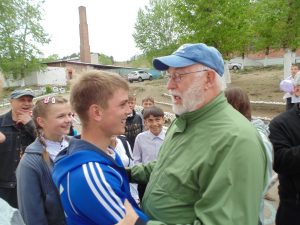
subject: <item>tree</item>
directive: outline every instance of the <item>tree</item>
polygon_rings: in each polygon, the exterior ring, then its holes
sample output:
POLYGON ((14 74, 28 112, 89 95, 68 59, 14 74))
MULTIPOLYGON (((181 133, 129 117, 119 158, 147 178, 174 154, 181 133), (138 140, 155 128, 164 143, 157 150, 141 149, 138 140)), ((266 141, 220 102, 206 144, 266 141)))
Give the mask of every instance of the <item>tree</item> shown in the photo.
POLYGON ((73 53, 70 55, 62 57, 62 60, 77 59, 81 58, 80 57, 80 53, 73 53))
POLYGON ((7 77, 11 75, 16 79, 24 78, 29 72, 39 69, 41 66, 39 59, 41 53, 37 46, 40 44, 45 44, 50 42, 40 23, 42 16, 41 7, 44 1, 40 0, 31 1, 29 0, 2 0, 0 3, 0 9, 1 13, 0 18, 0 68, 7 77))
POLYGON ((256 35, 255 50, 265 50, 267 56, 270 49, 275 49, 284 48, 286 52, 284 59, 284 72, 285 76, 289 75, 290 71, 292 52, 299 48, 300 44, 300 16, 299 12, 300 2, 299 0, 278 0, 274 1, 264 0, 260 0, 255 3, 257 13, 256 22, 255 29, 256 27, 256 35))
MULTIPOLYGON (((146 6, 145 9, 139 9, 136 23, 135 24, 135 31, 133 35, 136 45, 136 46, 142 50, 144 54, 150 58, 154 55, 159 55, 168 54, 175 50, 178 45, 178 41, 180 33, 179 28, 173 16, 172 11, 172 0, 150 0, 149 6, 146 6)), ((183 28, 181 32, 185 31, 183 28)))
POLYGON ((181 43, 193 42, 191 43, 202 42, 211 45, 219 49, 225 57, 229 57, 231 53, 238 53, 243 54, 249 51, 249 45, 252 34, 250 27, 251 27, 252 9, 251 4, 249 0, 237 0, 233 1, 229 0, 214 0, 210 1, 202 0, 176 0, 174 3, 174 15, 176 15, 176 20, 180 25, 188 29, 187 35, 182 37, 181 43))
POLYGON ((42 64, 43 63, 46 63, 55 61, 59 60, 59 55, 58 54, 54 54, 52 55, 51 55, 46 58, 41 59, 42 64))
POLYGON ((113 58, 112 56, 108 56, 104 54, 100 53, 102 54, 99 54, 99 63, 105 65, 113 65, 114 61, 113 62, 113 58))

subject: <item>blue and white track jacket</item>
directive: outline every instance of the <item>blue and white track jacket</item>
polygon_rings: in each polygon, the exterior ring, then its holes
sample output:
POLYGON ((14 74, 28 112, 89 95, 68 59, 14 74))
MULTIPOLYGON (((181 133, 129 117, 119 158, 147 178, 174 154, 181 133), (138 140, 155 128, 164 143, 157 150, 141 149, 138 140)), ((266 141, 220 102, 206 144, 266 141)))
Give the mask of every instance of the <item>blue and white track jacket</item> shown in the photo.
POLYGON ((140 210, 130 193, 129 182, 124 168, 120 158, 117 154, 115 160, 93 145, 83 140, 73 138, 70 142, 69 146, 57 159, 54 166, 53 175, 53 179, 59 190, 62 203, 65 213, 68 225, 112 225, 118 223, 125 215, 125 209, 123 203, 127 198, 139 216, 138 224, 145 224, 148 219, 140 210))

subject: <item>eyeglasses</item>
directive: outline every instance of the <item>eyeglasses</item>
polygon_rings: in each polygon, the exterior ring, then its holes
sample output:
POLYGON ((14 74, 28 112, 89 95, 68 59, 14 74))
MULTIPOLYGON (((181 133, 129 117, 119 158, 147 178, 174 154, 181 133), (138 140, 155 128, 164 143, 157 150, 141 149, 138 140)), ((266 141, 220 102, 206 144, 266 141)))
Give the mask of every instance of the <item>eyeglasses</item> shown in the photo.
POLYGON ((206 71, 208 71, 207 69, 203 69, 203 70, 194 71, 185 73, 177 73, 171 74, 167 72, 166 73, 167 79, 170 80, 171 80, 171 79, 177 83, 181 81, 183 77, 183 76, 194 73, 198 73, 206 71))

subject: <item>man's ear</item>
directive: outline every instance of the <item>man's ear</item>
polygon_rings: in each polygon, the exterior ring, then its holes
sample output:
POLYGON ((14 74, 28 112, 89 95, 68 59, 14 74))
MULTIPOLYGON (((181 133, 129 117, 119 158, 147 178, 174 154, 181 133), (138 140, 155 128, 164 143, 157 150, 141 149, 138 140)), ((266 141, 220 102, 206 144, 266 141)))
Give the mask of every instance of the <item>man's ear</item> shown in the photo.
POLYGON ((205 87, 204 87, 206 90, 210 88, 215 84, 216 74, 214 71, 210 70, 208 72, 207 70, 206 78, 205 87))
POLYGON ((92 104, 89 108, 88 112, 89 116, 89 119, 96 121, 101 121, 103 117, 103 111, 102 107, 98 106, 100 105, 92 104))

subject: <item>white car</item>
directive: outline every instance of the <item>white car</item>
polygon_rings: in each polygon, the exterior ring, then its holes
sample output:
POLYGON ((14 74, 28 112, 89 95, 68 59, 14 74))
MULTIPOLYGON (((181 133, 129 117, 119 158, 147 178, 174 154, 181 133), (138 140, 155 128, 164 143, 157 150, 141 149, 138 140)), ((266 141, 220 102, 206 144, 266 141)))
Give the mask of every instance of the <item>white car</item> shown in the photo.
POLYGON ((133 71, 128 74, 128 80, 131 84, 133 81, 137 81, 141 82, 145 80, 151 80, 149 81, 153 80, 153 78, 152 74, 149 73, 145 71, 141 70, 139 71, 133 71))
POLYGON ((233 62, 228 62, 228 68, 231 70, 240 70, 242 68, 242 64, 241 63, 233 62))

